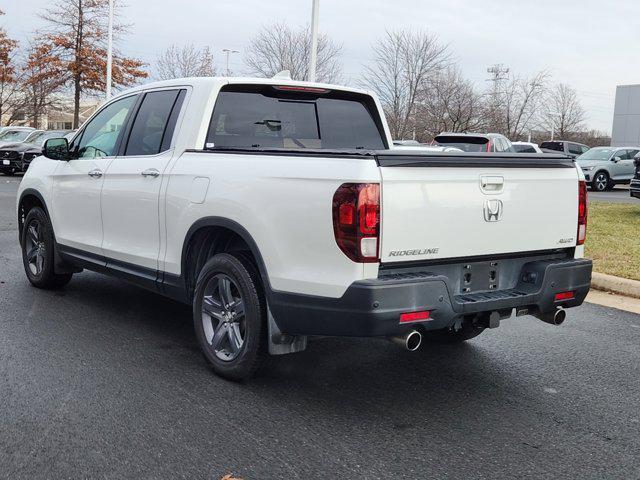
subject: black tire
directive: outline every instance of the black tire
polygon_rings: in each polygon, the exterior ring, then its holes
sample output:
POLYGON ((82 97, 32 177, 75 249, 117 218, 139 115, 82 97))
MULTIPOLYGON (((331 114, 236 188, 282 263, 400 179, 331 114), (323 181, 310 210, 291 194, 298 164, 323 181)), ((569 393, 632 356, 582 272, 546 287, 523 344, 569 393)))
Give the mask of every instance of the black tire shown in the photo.
POLYGON ((451 344, 460 343, 476 337, 482 333, 485 329, 484 327, 479 327, 470 322, 463 322, 461 329, 456 331, 453 327, 443 329, 424 332, 423 335, 424 340, 431 343, 444 344, 451 344))
POLYGON ((206 359, 216 374, 233 381, 242 381, 251 378, 264 363, 268 356, 267 333, 267 309, 259 273, 249 257, 240 253, 223 253, 214 256, 203 266, 197 279, 193 304, 193 316, 195 333, 200 347, 206 359), (228 298, 233 299, 227 305, 242 303, 243 314, 233 318, 224 315, 235 315, 232 308, 226 309, 220 283, 230 281, 228 298), (234 338, 243 340, 241 346, 233 347, 231 331, 236 331, 234 338), (220 328, 227 324, 227 329, 222 334, 220 328), (206 297, 206 313, 203 309, 206 297), (226 319, 220 321, 220 314, 226 319))
POLYGON ((611 182, 608 174, 604 171, 598 171, 594 176, 590 186, 593 191, 602 192, 607 190, 610 188, 611 182))
POLYGON ((59 288, 70 282, 73 273, 56 274, 54 270, 54 252, 55 244, 52 226, 48 217, 44 210, 38 207, 34 207, 27 213, 24 223, 21 240, 23 264, 27 278, 32 285, 38 288, 49 289, 59 288))

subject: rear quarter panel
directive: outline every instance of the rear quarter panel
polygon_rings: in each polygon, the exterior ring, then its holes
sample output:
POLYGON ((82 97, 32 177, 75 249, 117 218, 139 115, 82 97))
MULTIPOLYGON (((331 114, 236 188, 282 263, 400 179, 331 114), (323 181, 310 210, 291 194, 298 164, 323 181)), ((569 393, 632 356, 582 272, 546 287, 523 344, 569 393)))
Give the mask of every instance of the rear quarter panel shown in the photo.
POLYGON ((166 251, 161 269, 174 274, 180 274, 182 249, 188 230, 199 219, 212 216, 230 219, 240 224, 249 232, 259 249, 265 264, 270 285, 273 290, 340 298, 351 282, 377 275, 377 265, 354 263, 339 250, 334 238, 332 219, 332 200, 334 192, 342 183, 357 182, 380 182, 380 173, 375 160, 359 158, 328 158, 324 157, 198 152, 186 152, 173 164, 166 191, 166 251), (203 178, 209 179, 204 200, 192 196, 193 189, 202 189, 203 178))

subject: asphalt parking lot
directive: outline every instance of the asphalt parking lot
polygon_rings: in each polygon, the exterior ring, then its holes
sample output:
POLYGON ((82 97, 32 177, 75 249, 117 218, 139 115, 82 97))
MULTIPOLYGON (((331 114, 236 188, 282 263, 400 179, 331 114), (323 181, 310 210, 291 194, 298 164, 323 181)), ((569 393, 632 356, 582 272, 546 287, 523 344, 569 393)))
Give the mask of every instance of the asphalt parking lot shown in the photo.
POLYGON ((530 317, 509 320, 465 345, 450 347, 429 347, 412 355, 380 339, 323 339, 312 342, 305 353, 274 359, 269 369, 244 386, 221 380, 210 372, 196 346, 187 307, 116 280, 91 273, 78 274, 63 291, 54 292, 31 289, 22 271, 14 215, 17 181, 0 177, 0 478, 17 479, 64 478, 220 478, 227 474, 244 479, 555 478, 640 478, 640 315, 588 304, 570 312, 563 327, 552 327, 530 317))
POLYGON ((597 192, 590 190, 588 192, 588 201, 594 201, 615 203, 634 204, 640 206, 640 199, 635 198, 630 196, 629 191, 629 187, 626 185, 618 185, 609 191, 601 192, 597 192))

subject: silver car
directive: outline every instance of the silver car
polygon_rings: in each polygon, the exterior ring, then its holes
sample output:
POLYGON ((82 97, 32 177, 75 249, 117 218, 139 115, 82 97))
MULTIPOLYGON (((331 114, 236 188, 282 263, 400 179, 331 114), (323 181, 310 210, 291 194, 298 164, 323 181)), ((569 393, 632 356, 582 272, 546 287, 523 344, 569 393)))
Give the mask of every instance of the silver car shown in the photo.
POLYGON ((592 190, 599 191, 604 191, 612 188, 617 184, 629 184, 635 173, 634 159, 635 155, 639 153, 640 147, 594 147, 578 157, 576 161, 582 169, 586 179, 592 190))

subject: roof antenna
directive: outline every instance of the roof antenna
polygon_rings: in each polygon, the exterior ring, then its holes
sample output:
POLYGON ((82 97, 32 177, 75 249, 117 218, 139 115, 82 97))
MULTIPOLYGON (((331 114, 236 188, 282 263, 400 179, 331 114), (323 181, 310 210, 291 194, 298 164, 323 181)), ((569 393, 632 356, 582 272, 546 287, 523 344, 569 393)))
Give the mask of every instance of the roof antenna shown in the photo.
POLYGON ((273 76, 272 78, 277 79, 283 79, 292 80, 290 70, 282 70, 273 76))

